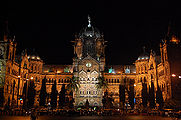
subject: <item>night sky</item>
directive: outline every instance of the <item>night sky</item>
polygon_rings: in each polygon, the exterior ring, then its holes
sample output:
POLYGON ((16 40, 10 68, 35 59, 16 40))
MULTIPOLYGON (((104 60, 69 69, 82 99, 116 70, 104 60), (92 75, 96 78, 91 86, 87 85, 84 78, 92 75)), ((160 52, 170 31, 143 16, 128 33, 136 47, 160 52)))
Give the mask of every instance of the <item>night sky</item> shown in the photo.
MULTIPOLYGON (((145 1, 145 3, 136 1, 129 1, 125 2, 110 0, 106 2, 101 0, 94 1, 94 0, 85 1, 73 0, 75 1, 66 0, 66 2, 60 2, 64 0, 54 1, 53 0, 37 2, 29 1, 17 1, 13 0, 15 1, 10 1, 4 5, 5 9, 1 9, 1 19, 8 19, 9 23, 9 27, 12 34, 16 35, 17 47, 17 54, 20 54, 23 49, 27 49, 29 51, 35 50, 43 60, 44 60, 45 64, 72 64, 73 50, 73 45, 70 41, 74 40, 74 35, 80 31, 82 27, 87 26, 87 17, 89 13, 93 26, 98 28, 102 32, 104 33, 104 37, 107 42, 106 55, 106 63, 114 65, 118 64, 122 65, 125 64, 132 64, 142 52, 142 47, 146 45, 146 50, 148 53, 152 49, 156 51, 159 55, 159 43, 164 37, 167 32, 168 24, 171 18, 174 22, 174 23, 177 28, 181 28, 181 21, 180 6, 169 3, 165 0, 158 1, 154 0, 151 2, 145 1)), ((178 29, 179 33, 181 31, 178 29)))

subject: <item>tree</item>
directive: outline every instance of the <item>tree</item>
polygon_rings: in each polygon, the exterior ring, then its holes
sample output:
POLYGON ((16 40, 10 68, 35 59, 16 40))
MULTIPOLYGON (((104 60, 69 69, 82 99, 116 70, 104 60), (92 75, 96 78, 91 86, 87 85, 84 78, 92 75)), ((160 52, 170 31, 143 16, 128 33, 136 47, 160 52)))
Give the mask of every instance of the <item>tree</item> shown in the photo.
POLYGON ((56 81, 55 79, 53 86, 52 84, 51 97, 51 106, 53 109, 57 107, 57 96, 58 92, 56 88, 56 81))
POLYGON ((3 107, 4 99, 4 87, 3 87, 1 88, 0 89, 0 99, 1 97, 0 102, 0 107, 3 107))
POLYGON ((134 85, 131 81, 129 85, 128 97, 129 99, 129 103, 132 109, 134 108, 134 85))
POLYGON ((154 108, 155 106, 155 95, 154 84, 151 80, 151 87, 149 91, 149 100, 150 108, 154 108))
POLYGON ((23 89, 23 108, 25 109, 27 107, 26 104, 26 94, 27 88, 26 90, 27 86, 27 80, 24 84, 23 89))
POLYGON ((103 100, 102 98, 103 108, 108 109, 113 108, 113 100, 114 102, 112 95, 109 96, 108 93, 107 89, 104 93, 103 100))
POLYGON ((124 110, 125 96, 125 85, 121 85, 120 83, 119 88, 119 98, 120 102, 123 106, 123 110, 124 110))
POLYGON ((163 97, 162 92, 158 84, 156 94, 156 101, 159 105, 160 110, 164 105, 163 97))
POLYGON ((30 81, 30 85, 28 87, 28 97, 27 95, 28 103, 27 104, 28 108, 32 108, 34 106, 34 102, 36 93, 34 82, 35 81, 30 81))
POLYGON ((142 83, 142 103, 144 108, 148 107, 147 106, 148 98, 147 88, 147 84, 146 83, 142 83))
POLYGON ((69 94, 70 95, 69 102, 69 108, 73 109, 72 108, 74 107, 73 102, 74 104, 73 92, 71 90, 69 94))
POLYGON ((47 95, 46 88, 46 79, 47 81, 46 77, 46 75, 42 81, 42 83, 39 97, 40 98, 39 105, 41 106, 45 106, 46 104, 46 99, 47 95))
POLYGON ((108 88, 108 84, 104 77, 103 76, 99 76, 98 78, 97 89, 103 89, 101 88, 106 89, 108 88))
POLYGON ((107 89, 104 93, 103 99, 102 100, 103 108, 107 107, 106 106, 106 99, 108 96, 108 94, 107 89))
POLYGON ((67 84, 67 89, 71 91, 78 91, 80 86, 79 81, 79 77, 75 77, 73 76, 72 78, 68 77, 66 77, 70 80, 68 86, 67 84))
POLYGON ((59 94, 59 107, 62 108, 65 106, 65 99, 66 93, 65 84, 63 84, 61 90, 59 94))

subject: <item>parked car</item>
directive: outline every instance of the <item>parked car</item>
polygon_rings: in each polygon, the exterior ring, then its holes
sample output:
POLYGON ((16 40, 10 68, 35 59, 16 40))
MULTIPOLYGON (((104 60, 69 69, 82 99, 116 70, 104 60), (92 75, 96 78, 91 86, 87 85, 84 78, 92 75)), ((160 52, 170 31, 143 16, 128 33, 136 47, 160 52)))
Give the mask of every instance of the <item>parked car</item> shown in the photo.
POLYGON ((163 109, 164 115, 164 116, 173 117, 174 115, 175 110, 173 109, 163 109))
POLYGON ((174 112, 174 117, 179 118, 181 118, 181 109, 180 111, 174 112))
POLYGON ((158 110, 154 109, 153 109, 147 113, 150 115, 159 115, 160 113, 158 110))

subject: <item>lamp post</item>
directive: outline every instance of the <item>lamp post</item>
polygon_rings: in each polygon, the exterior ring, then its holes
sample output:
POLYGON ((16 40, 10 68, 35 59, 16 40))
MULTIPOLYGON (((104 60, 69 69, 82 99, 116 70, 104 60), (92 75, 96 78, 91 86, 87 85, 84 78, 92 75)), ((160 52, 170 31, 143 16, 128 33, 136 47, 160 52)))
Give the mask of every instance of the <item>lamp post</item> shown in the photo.
POLYGON ((27 109, 27 104, 28 100, 27 95, 28 97, 27 93, 28 95, 28 80, 30 79, 26 79, 26 84, 27 82, 26 87, 26 102, 25 106, 27 109))
POLYGON ((20 80, 20 74, 18 77, 18 83, 17 96, 17 107, 18 109, 18 105, 19 99, 18 101, 19 97, 19 92, 20 80))
MULTIPOLYGON (((27 105, 28 101, 28 86, 29 84, 28 83, 29 79, 25 79, 27 80, 27 81, 26 94, 26 108, 28 104, 27 105)), ((33 77, 29 78, 32 80, 33 80, 33 77)))

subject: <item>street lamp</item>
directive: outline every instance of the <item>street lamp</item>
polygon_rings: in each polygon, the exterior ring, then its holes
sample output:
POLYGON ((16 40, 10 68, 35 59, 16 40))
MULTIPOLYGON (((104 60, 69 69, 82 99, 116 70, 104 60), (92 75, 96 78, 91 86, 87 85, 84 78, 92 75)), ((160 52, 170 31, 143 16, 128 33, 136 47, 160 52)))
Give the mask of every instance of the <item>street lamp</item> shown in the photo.
POLYGON ((176 77, 176 75, 174 74, 172 74, 172 77, 176 77))
POLYGON ((26 107, 27 109, 27 105, 28 99, 27 100, 28 94, 28 80, 30 79, 26 79, 26 84, 27 82, 26 89, 26 107))
POLYGON ((18 77, 18 84, 17 97, 17 109, 18 107, 18 103, 19 99, 18 101, 19 97, 19 92, 20 80, 20 74, 18 77))

